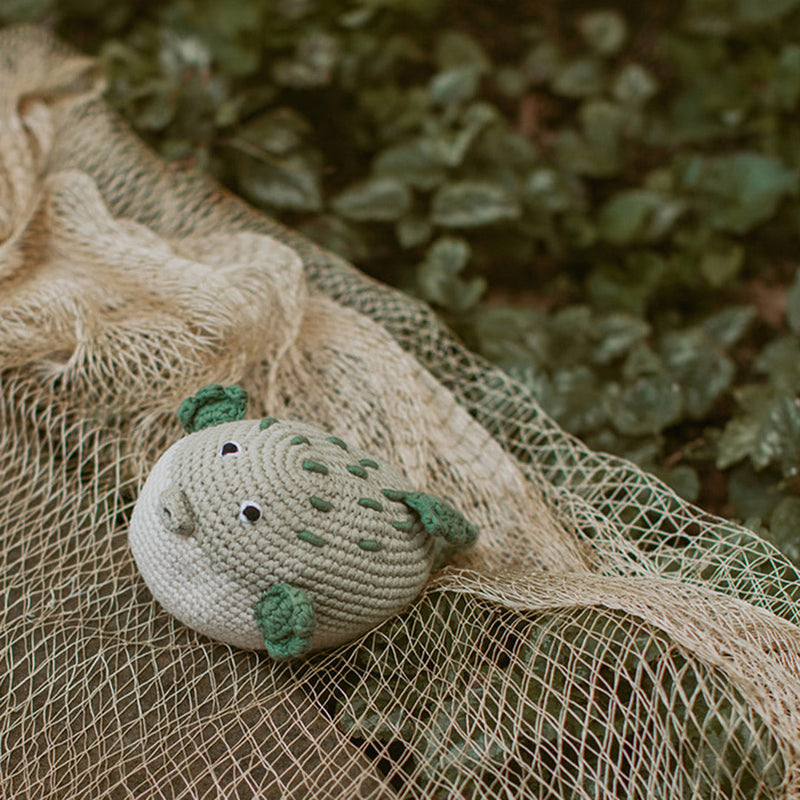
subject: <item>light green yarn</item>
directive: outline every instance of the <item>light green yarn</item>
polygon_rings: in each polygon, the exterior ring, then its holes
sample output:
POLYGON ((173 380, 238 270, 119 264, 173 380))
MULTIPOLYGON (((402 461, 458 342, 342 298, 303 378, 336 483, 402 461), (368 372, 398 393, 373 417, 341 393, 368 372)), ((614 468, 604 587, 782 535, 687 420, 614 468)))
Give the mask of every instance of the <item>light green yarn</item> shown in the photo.
POLYGON ((242 387, 234 386, 224 387, 218 384, 202 387, 193 397, 188 398, 181 403, 177 415, 179 422, 189 434, 218 424, 243 419, 246 413, 247 399, 247 393, 242 387))
POLYGON ((298 539, 317 547, 320 547, 324 546, 325 542, 324 538, 306 530, 302 530, 296 534, 298 539))
POLYGON ((367 508, 377 511, 383 511, 383 505, 378 501, 372 498, 368 497, 363 497, 358 500, 358 505, 367 508))
POLYGON ((254 611, 256 622, 263 635, 268 654, 275 660, 289 660, 303 655, 311 649, 313 635, 316 625, 313 604, 307 592, 302 589, 283 583, 278 583, 269 588, 256 604, 254 611))
POLYGON ((331 502, 317 496, 313 496, 309 499, 312 506, 316 509, 323 512, 329 512, 333 507, 331 502))
POLYGON ((329 474, 329 469, 326 465, 311 459, 305 459, 302 464, 302 469, 308 471, 323 475, 329 474))
POLYGON ((383 493, 388 499, 403 503, 418 515, 425 530, 432 535, 443 538, 446 542, 459 548, 472 546, 478 537, 478 530, 456 509, 441 499, 427 493, 419 491, 398 491, 384 488, 383 493))

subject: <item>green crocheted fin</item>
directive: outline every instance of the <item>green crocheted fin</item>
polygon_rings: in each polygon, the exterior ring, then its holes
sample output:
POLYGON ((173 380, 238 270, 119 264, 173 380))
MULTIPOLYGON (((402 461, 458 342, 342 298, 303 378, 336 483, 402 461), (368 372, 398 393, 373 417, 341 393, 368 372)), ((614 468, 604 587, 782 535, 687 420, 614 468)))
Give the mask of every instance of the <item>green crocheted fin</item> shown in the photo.
POLYGON ((278 583, 269 588, 255 605, 254 612, 257 624, 264 637, 267 652, 274 660, 289 660, 306 654, 311 648, 316 622, 311 598, 305 590, 284 583, 278 583))
POLYGON ((202 387, 193 397, 188 398, 182 402, 177 413, 178 419, 188 433, 192 433, 214 425, 241 419, 245 416, 247 403, 247 393, 243 388, 236 386, 223 387, 217 384, 202 387))
POLYGON ((470 547, 474 544, 478 537, 478 530, 456 509, 442 499, 421 491, 400 491, 384 490, 384 495, 390 499, 402 502, 419 516, 423 526, 430 534, 442 538, 449 544, 459 549, 470 547))

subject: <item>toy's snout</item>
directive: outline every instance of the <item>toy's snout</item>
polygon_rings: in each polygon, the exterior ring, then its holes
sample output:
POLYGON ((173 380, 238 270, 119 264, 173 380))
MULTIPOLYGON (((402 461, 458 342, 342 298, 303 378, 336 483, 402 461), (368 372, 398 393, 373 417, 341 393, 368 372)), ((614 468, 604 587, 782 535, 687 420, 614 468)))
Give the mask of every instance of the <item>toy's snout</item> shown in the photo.
POLYGON ((163 523, 169 531, 184 536, 190 536, 195 529, 196 519, 188 499, 182 489, 173 485, 162 491, 159 497, 158 506, 158 514, 163 523))

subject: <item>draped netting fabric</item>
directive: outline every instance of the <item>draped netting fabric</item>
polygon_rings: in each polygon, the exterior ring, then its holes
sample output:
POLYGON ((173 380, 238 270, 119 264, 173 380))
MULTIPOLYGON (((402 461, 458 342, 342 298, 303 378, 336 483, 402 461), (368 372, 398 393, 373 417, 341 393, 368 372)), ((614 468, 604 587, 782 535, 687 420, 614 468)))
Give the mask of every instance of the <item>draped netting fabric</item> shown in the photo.
POLYGON ((423 305, 379 284, 201 178, 165 166, 104 106, 98 66, 35 28, 0 31, 0 798, 800 798, 800 574, 778 551, 749 531, 685 504, 659 482, 626 462, 593 452, 554 425, 527 390, 459 345, 423 305), (244 385, 252 399, 249 415, 305 420, 342 436, 398 465, 415 485, 449 499, 482 529, 479 545, 436 574, 412 606, 354 642, 287 665, 210 641, 177 623, 154 602, 132 564, 126 528, 137 492, 158 455, 180 435, 174 409, 199 386, 214 382, 244 385))

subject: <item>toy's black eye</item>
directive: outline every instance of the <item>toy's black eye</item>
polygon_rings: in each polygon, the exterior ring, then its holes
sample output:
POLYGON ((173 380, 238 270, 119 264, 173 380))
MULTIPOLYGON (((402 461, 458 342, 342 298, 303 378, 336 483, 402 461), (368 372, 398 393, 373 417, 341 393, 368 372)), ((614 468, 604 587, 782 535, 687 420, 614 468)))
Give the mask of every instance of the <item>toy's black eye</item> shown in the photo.
POLYGON ((220 452, 220 456, 224 456, 234 454, 238 454, 240 450, 239 444, 233 441, 228 441, 222 445, 220 452))
POLYGON ((247 500, 241 504, 239 517, 243 522, 254 523, 260 519, 262 515, 262 510, 259 504, 251 500, 247 500))

